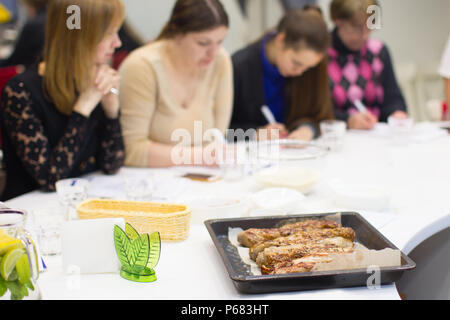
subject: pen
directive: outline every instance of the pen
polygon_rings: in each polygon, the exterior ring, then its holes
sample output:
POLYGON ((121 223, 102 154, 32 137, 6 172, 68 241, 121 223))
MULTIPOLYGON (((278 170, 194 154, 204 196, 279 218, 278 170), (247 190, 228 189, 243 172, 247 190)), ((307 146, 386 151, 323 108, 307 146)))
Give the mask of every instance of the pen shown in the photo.
POLYGON ((355 100, 354 103, 355 107, 357 108, 359 112, 363 113, 367 113, 368 111, 366 107, 364 105, 360 100, 355 100))
POLYGON ((265 106, 262 106, 261 110, 264 116, 270 125, 271 124, 276 124, 277 122, 273 114, 268 106, 264 105, 265 106))
MULTIPOLYGON (((275 117, 268 106, 264 105, 265 106, 262 106, 261 110, 264 116, 268 122, 269 124, 273 125, 277 124, 277 121, 275 117)), ((286 133, 282 133, 281 136, 281 138, 286 138, 287 136, 287 134, 286 133)))

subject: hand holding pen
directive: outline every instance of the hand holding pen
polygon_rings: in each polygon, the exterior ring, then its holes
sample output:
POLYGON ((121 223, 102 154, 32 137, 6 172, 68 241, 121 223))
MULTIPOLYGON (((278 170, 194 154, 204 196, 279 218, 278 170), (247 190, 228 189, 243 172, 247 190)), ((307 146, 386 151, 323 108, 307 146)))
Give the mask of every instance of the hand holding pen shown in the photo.
POLYGON ((373 129, 378 122, 377 117, 372 114, 360 100, 355 100, 354 103, 355 107, 357 108, 359 112, 354 114, 349 117, 348 121, 348 125, 349 129, 364 130, 369 130, 373 129))
POLYGON ((269 124, 263 127, 258 129, 258 137, 260 140, 264 140, 285 139, 288 135, 288 131, 285 126, 285 125, 277 122, 273 114, 270 110, 268 106, 264 106, 260 109, 269 124))

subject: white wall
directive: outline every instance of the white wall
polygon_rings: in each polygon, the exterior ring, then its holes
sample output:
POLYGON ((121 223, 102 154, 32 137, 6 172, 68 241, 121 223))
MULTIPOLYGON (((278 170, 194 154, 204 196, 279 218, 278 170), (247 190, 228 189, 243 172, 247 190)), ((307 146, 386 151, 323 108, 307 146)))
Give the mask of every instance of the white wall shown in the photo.
POLYGON ((140 34, 145 40, 153 40, 159 33, 168 19, 172 8, 176 0, 166 0, 162 1, 158 0, 121 0, 125 3, 126 9, 126 16, 130 23, 140 34))
POLYGON ((396 61, 421 63, 439 60, 444 50, 446 41, 450 35, 450 0, 380 0, 383 11, 383 28, 373 35, 378 37, 386 42, 395 56, 396 61))

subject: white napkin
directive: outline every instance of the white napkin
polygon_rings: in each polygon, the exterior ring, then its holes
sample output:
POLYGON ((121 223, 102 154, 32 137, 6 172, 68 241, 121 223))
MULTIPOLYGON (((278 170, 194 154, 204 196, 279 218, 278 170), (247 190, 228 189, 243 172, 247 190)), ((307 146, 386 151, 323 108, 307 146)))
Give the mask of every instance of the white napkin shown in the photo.
POLYGON ((83 220, 64 222, 62 230, 62 254, 64 269, 65 272, 76 269, 82 274, 92 274, 115 273, 119 272, 121 265, 116 253, 114 239, 114 226, 117 225, 123 229, 125 228, 125 222, 123 218, 113 219, 83 220))

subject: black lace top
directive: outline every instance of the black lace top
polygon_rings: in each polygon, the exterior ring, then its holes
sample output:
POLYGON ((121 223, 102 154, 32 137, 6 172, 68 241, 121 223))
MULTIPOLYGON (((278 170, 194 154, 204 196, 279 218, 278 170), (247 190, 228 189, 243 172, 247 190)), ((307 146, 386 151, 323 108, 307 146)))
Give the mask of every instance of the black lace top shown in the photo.
POLYGON ((42 88, 42 77, 34 70, 30 70, 10 80, 4 88, 1 100, 1 122, 4 157, 7 179, 5 191, 1 198, 4 201, 36 189, 51 191, 55 190, 55 182, 61 179, 72 178, 95 171, 101 170, 107 174, 115 174, 124 163, 124 147, 119 119, 107 119, 100 104, 88 118, 74 111, 69 117, 61 113, 56 109, 53 103, 47 100, 42 88))

